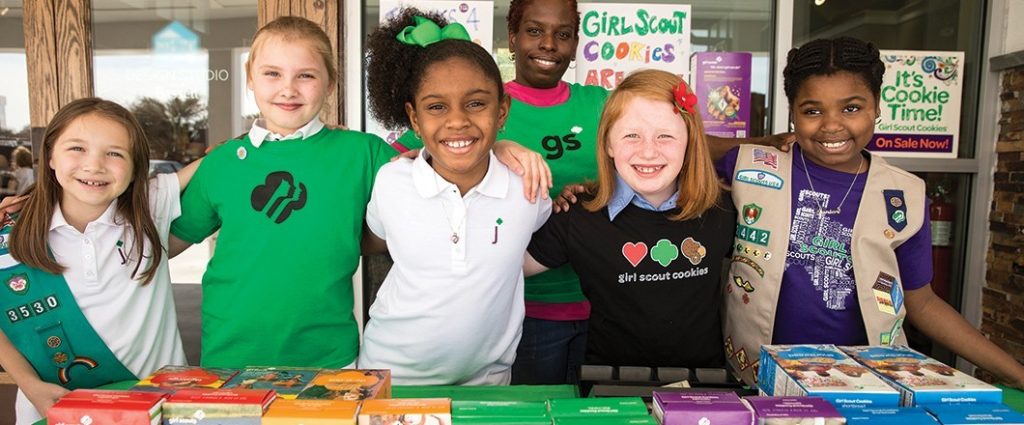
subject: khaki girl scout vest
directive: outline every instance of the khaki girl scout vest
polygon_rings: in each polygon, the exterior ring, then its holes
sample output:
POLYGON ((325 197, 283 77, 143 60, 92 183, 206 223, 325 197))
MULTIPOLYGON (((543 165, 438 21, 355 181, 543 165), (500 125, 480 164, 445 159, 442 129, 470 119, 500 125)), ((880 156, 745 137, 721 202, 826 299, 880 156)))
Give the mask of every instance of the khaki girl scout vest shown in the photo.
MULTIPOLYGON (((777 305, 788 247, 793 214, 791 201, 792 155, 772 148, 741 144, 732 180, 732 199, 739 214, 732 260, 724 293, 724 345, 729 364, 745 383, 755 385, 761 345, 771 344, 777 305)), ((925 184, 920 178, 890 165, 879 156, 872 155, 866 183, 854 224, 851 245, 856 292, 870 345, 907 344, 901 328, 906 313, 903 307, 903 293, 895 249, 916 233, 923 224, 925 184)))

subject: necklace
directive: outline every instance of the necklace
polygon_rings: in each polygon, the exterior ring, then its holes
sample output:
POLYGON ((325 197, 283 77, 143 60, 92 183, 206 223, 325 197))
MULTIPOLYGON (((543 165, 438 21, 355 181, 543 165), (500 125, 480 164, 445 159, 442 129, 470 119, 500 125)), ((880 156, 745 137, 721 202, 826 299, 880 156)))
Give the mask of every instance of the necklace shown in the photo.
POLYGON ((450 238, 451 243, 456 244, 459 242, 460 238, 458 231, 462 226, 465 222, 468 215, 468 213, 464 213, 461 219, 458 223, 453 225, 451 219, 451 215, 447 207, 445 206, 446 202, 444 199, 441 199, 441 205, 443 210, 445 214, 445 218, 449 225, 452 231, 450 238))
MULTIPOLYGON (((841 214, 841 209, 856 182, 860 172, 861 167, 864 161, 864 156, 859 154, 860 156, 860 161, 859 163, 853 179, 844 196, 838 206, 833 210, 825 210, 820 199, 815 199, 815 203, 818 207, 818 216, 836 214, 841 214)), ((814 188, 812 180, 810 177, 804 154, 801 149, 800 154, 804 169, 810 188, 813 192, 820 193, 814 188)))

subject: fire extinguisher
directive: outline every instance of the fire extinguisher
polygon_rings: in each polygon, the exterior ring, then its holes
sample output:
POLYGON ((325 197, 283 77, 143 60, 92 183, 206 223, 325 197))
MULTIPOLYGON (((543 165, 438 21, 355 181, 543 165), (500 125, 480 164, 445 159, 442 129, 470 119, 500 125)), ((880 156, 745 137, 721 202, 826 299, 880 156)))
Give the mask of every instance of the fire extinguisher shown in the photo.
POLYGON ((951 246, 952 226, 955 215, 955 208, 946 198, 947 189, 940 184, 933 193, 931 199, 930 212, 932 247, 932 256, 933 278, 931 283, 933 291, 942 299, 949 302, 950 288, 950 270, 952 250, 951 246))

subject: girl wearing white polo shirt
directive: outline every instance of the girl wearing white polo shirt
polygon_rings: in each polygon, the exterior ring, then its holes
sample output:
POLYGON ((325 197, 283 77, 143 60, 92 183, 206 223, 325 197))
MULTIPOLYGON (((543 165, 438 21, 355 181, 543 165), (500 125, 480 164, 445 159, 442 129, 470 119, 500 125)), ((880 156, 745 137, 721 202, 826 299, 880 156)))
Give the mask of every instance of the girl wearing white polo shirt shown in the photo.
POLYGON ((461 24, 447 24, 441 16, 407 9, 369 36, 369 75, 388 75, 388 79, 369 79, 371 113, 389 128, 410 127, 424 140, 424 149, 415 160, 400 160, 384 166, 378 174, 367 210, 367 224, 373 236, 384 242, 395 262, 371 307, 358 364, 362 368, 389 368, 396 384, 508 384, 524 316, 522 256, 533 232, 543 224, 550 212, 550 201, 543 199, 532 205, 520 195, 524 181, 495 159, 492 149, 498 129, 506 121, 509 105, 497 67, 489 53, 472 42, 461 24))
POLYGON ((148 178, 149 146, 140 125, 128 111, 116 103, 96 98, 78 99, 58 110, 45 132, 36 186, 18 217, 4 216, 0 231, 0 304, 6 320, 0 320, 0 363, 20 387, 16 405, 18 424, 34 423, 68 390, 80 388, 92 388, 112 382, 137 379, 166 364, 186 364, 177 324, 165 251, 171 221, 179 214, 179 190, 187 183, 199 162, 195 162, 178 173, 148 178))

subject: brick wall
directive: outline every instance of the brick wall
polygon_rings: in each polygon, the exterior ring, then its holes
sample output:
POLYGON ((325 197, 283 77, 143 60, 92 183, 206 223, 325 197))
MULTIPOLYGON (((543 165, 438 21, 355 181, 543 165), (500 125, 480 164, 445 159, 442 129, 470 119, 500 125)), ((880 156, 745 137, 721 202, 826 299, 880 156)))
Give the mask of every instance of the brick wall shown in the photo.
MULTIPOLYGON (((998 158, 994 181, 993 203, 989 218, 991 241, 987 254, 987 274, 983 294, 983 315, 981 329, 994 342, 1018 359, 1024 358, 1024 66, 1003 71, 1000 100, 1001 106, 1000 126, 996 150, 998 158)), ((987 373, 979 369, 979 377, 992 378, 987 373)))

